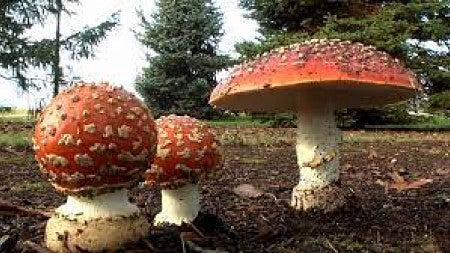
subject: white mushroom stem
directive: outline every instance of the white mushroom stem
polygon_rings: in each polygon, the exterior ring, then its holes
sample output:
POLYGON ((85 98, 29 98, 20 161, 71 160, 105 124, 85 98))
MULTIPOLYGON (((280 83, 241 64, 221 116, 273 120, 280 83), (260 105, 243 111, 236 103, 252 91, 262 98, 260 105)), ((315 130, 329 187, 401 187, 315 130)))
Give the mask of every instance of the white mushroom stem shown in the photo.
POLYGON ((45 235, 46 246, 54 252, 115 252, 125 244, 135 242, 147 235, 150 226, 145 216, 140 214, 138 207, 132 204, 128 201, 127 190, 123 189, 89 198, 87 197, 81 197, 69 196, 66 203, 56 209, 55 214, 48 220, 45 235))
POLYGON ((138 207, 128 201, 127 189, 122 189, 109 193, 103 194, 90 198, 86 197, 68 196, 66 203, 56 209, 56 213, 57 213, 69 219, 86 220, 122 216, 130 216, 138 213, 139 211, 138 207))
POLYGON ((294 188, 291 203, 294 208, 306 210, 310 208, 315 208, 322 209, 322 201, 319 196, 314 196, 314 191, 320 190, 338 180, 339 176, 339 158, 337 145, 340 139, 340 133, 336 126, 333 106, 329 104, 324 104, 322 99, 316 101, 308 104, 302 104, 298 106, 297 111, 298 124, 297 129, 296 154, 299 167, 299 184, 294 188))
POLYGON ((154 225, 162 225, 166 224, 181 225, 183 222, 188 223, 193 221, 197 216, 200 209, 199 200, 199 194, 198 185, 194 184, 188 184, 177 189, 170 190, 168 189, 164 189, 161 191, 162 197, 162 208, 161 212, 156 215, 154 219, 154 225))

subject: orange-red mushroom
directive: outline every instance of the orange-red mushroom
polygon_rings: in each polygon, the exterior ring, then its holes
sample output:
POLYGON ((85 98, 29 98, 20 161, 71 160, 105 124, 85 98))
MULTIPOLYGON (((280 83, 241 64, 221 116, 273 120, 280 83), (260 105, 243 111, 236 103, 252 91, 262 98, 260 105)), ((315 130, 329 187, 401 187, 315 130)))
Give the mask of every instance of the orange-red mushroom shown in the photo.
POLYGON ((199 209, 199 195, 197 183, 200 177, 212 170, 217 168, 221 165, 222 157, 213 133, 205 124, 191 117, 170 115, 156 120, 158 136, 158 147, 154 162, 146 173, 146 183, 151 185, 156 184, 160 185, 162 189, 162 210, 155 218, 154 223, 158 225, 166 223, 179 225, 184 222, 190 222, 194 220, 198 213, 199 209))
POLYGON ((210 104, 227 109, 263 112, 296 111, 298 118, 298 133, 296 149, 300 175, 299 183, 293 190, 291 205, 300 210, 316 209, 331 210, 343 204, 345 199, 337 183, 339 178, 338 161, 339 157, 337 145, 340 135, 335 123, 334 110, 344 108, 353 108, 370 107, 403 100, 415 94, 420 87, 414 74, 406 68, 396 59, 384 52, 377 50, 373 47, 347 41, 318 39, 275 49, 253 60, 238 66, 232 71, 228 79, 217 86, 213 91, 210 98, 210 104))
POLYGON ((149 109, 133 95, 122 88, 103 84, 92 84, 80 83, 55 97, 40 115, 35 126, 33 141, 36 158, 43 172, 47 175, 56 189, 69 195, 66 203, 57 209, 55 214, 48 222, 46 230, 46 242, 48 247, 57 252, 77 252, 79 248, 90 251, 115 250, 125 243, 136 241, 146 234, 149 227, 144 216, 140 215, 137 207, 128 202, 127 189, 139 182, 156 152, 156 127, 149 109))

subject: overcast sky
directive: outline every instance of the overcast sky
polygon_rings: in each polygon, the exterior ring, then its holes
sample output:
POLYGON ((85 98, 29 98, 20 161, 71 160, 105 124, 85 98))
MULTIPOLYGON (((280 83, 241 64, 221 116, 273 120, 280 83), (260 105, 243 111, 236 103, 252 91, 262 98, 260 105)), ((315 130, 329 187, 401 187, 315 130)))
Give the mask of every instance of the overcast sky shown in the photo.
MULTIPOLYGON (((103 80, 122 85, 127 89, 134 92, 134 80, 145 65, 145 55, 146 51, 135 38, 132 30, 138 29, 138 19, 135 12, 136 9, 143 9, 147 16, 155 9, 154 0, 110 0, 106 1, 96 0, 81 0, 81 5, 73 8, 77 14, 71 17, 69 22, 62 22, 62 34, 68 34, 81 28, 86 25, 94 25, 104 20, 115 11, 120 10, 120 27, 116 28, 98 48, 96 52, 96 58, 72 63, 66 61, 62 63, 63 67, 69 63, 73 66, 73 75, 80 76, 83 81, 99 81, 103 80)), ((235 54, 233 45, 237 42, 254 39, 257 35, 257 26, 256 22, 243 17, 244 11, 238 8, 238 0, 217 0, 219 6, 224 14, 224 36, 220 45, 220 52, 235 54)), ((0 78, 0 105, 21 106, 26 106, 34 103, 43 94, 20 94, 15 85, 0 78)), ((37 39, 51 37, 54 33, 54 22, 49 22, 42 27, 37 27, 31 31, 30 36, 37 39)))

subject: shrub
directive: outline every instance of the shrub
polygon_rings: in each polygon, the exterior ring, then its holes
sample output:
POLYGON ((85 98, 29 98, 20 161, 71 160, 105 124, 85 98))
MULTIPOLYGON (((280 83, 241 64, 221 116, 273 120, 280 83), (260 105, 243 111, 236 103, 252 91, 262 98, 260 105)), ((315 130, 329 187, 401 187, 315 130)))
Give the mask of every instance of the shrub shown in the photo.
POLYGON ((450 117, 450 90, 447 91, 435 94, 429 97, 428 108, 429 112, 440 112, 450 117))

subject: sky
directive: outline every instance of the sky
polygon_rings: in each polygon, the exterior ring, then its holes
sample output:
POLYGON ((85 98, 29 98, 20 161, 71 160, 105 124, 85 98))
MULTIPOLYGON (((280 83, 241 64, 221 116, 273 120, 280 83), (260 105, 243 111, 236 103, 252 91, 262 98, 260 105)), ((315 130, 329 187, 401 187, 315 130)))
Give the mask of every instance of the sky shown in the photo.
MULTIPOLYGON (((134 93, 134 81, 136 77, 146 65, 145 56, 148 51, 136 39, 132 30, 139 30, 139 21, 135 9, 142 9, 147 17, 155 10, 154 0, 81 0, 81 5, 70 8, 77 13, 72 16, 68 22, 62 23, 62 34, 69 34, 87 25, 94 25, 103 21, 115 11, 120 10, 120 26, 110 33, 97 49, 95 58, 71 63, 72 68, 70 75, 78 76, 85 81, 108 81, 113 84, 122 85, 126 89, 134 93)), ((217 0, 217 5, 222 11, 224 15, 224 35, 218 49, 222 53, 236 54, 234 50, 234 43, 246 40, 254 40, 258 35, 257 30, 258 26, 255 21, 244 18, 245 12, 238 7, 238 0, 217 0)), ((37 103, 40 98, 50 96, 50 90, 42 92, 22 93, 16 88, 16 84, 0 78, 0 105, 27 107, 32 106, 37 103)), ((36 39, 54 36, 54 22, 52 20, 43 26, 34 28, 30 32, 29 37, 36 39)), ((43 72, 36 72, 36 75, 45 76, 43 72)), ((66 60, 62 65, 70 63, 66 60)))

